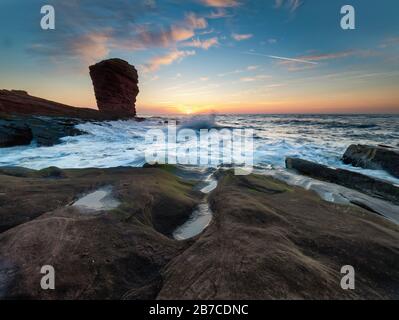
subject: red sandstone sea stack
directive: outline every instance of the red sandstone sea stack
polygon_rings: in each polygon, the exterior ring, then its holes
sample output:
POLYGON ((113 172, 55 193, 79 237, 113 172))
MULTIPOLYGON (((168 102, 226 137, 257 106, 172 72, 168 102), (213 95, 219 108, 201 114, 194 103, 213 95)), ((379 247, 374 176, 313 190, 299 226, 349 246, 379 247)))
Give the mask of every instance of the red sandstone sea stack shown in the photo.
POLYGON ((138 73, 134 66, 123 60, 119 59, 107 59, 89 67, 90 71, 90 75, 93 83, 98 108, 101 112, 113 114, 113 115, 117 114, 122 117, 134 117, 136 113, 135 105, 137 96, 139 92, 138 83, 138 73))

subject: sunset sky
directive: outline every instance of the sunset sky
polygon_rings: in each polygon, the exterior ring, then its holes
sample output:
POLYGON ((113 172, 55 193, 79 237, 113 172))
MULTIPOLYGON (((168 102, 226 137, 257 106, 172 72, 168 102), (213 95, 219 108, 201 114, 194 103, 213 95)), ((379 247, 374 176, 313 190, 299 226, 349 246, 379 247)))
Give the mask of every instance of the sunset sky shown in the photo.
POLYGON ((106 58, 119 57, 138 67, 140 80, 137 108, 140 114, 175 113, 187 114, 212 111, 226 113, 399 113, 399 2, 395 0, 327 0, 130 0, 71 0, 67 1, 53 0, 0 0, 0 88, 27 90, 30 94, 76 106, 97 108, 87 66, 106 58), (56 30, 43 31, 40 27, 40 7, 46 4, 54 5, 56 15, 56 30), (340 8, 347 3, 356 8, 356 30, 342 30, 340 26, 340 8))

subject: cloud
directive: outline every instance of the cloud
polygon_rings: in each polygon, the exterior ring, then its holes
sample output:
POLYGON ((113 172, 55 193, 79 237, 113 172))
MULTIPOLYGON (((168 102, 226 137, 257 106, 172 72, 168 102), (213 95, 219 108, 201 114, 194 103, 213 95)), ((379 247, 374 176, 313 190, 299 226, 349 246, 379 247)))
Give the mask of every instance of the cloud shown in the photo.
POLYGON ((145 49, 153 47, 169 47, 173 46, 178 42, 184 41, 192 38, 195 34, 196 30, 205 29, 208 25, 206 19, 202 17, 198 17, 195 13, 187 13, 183 22, 176 24, 170 25, 172 26, 155 29, 151 29, 152 25, 140 25, 136 27, 135 34, 128 41, 130 42, 124 42, 126 46, 132 49, 145 49))
POLYGON ((245 82, 251 82, 267 79, 271 78, 271 76, 267 75, 256 75, 258 76, 250 77, 244 77, 240 78, 240 81, 245 82))
POLYGON ((207 77, 200 77, 200 81, 207 81, 210 79, 207 77))
POLYGON ((346 58, 355 56, 356 57, 366 57, 375 56, 376 52, 369 50, 348 50, 350 51, 345 51, 330 53, 314 55, 302 56, 293 58, 289 57, 277 56, 264 54, 253 52, 245 52, 245 54, 252 55, 261 56, 277 60, 279 60, 278 65, 286 67, 288 71, 299 71, 304 70, 315 67, 317 65, 321 62, 331 60, 346 58))
POLYGON ((206 5, 206 6, 223 8, 230 7, 236 7, 242 4, 239 1, 235 0, 199 0, 202 4, 206 5))
POLYGON ((292 14, 294 12, 303 5, 304 2, 301 0, 275 0, 275 8, 285 8, 289 10, 292 14))
POLYGON ((253 34, 241 34, 233 33, 231 36, 234 40, 239 41, 247 40, 253 37, 253 34))
POLYGON ((222 8, 217 8, 217 9, 213 11, 205 17, 207 17, 209 19, 215 19, 231 17, 234 15, 228 13, 226 9, 222 8))
POLYGON ((109 40, 109 35, 106 33, 90 33, 92 34, 87 34, 77 39, 71 44, 73 52, 77 55, 88 65, 92 64, 105 57, 109 54, 109 49, 107 43, 109 40))
POLYGON ((31 42, 27 44, 27 49, 30 54, 35 54, 37 58, 43 61, 57 61, 58 64, 68 64, 81 68, 82 64, 86 64, 94 59, 102 58, 109 54, 110 49, 114 47, 126 45, 128 39, 132 39, 132 27, 138 18, 149 12, 153 12, 157 11, 154 1, 143 0, 132 3, 124 0, 90 0, 80 1, 74 0, 68 1, 56 0, 52 0, 51 3, 56 9, 56 11, 63 13, 56 16, 56 21, 57 27, 56 32, 38 32, 32 35, 31 42))
POLYGON ((197 17, 195 13, 190 13, 186 15, 186 22, 188 25, 194 29, 205 29, 208 25, 206 20, 202 17, 197 17))
POLYGON ((252 55, 267 57, 272 59, 283 60, 284 62, 288 61, 289 62, 295 62, 311 64, 317 64, 317 62, 315 62, 303 59, 292 58, 279 56, 269 55, 253 52, 245 52, 245 54, 252 55))
POLYGON ((294 62, 295 63, 300 63, 311 64, 315 65, 319 63, 310 60, 313 60, 311 59, 306 59, 306 57, 300 58, 293 58, 277 56, 269 55, 267 57, 274 59, 282 60, 281 64, 294 62))
POLYGON ((248 66, 247 69, 249 71, 253 71, 258 69, 260 67, 258 66, 252 65, 254 66, 248 66))
POLYGON ((399 44, 399 37, 390 37, 392 38, 388 38, 381 42, 380 46, 378 47, 382 48, 386 48, 394 46, 398 46, 399 44))
POLYGON ((339 59, 351 57, 355 57, 360 58, 375 56, 377 53, 371 50, 348 50, 350 51, 345 51, 330 53, 314 55, 302 56, 293 58, 262 54, 258 53, 250 52, 246 52, 245 54, 255 55, 267 57, 273 59, 279 60, 278 65, 286 67, 288 71, 300 71, 309 69, 313 68, 321 62, 324 61, 339 59))
POLYGON ((357 54, 355 53, 362 53, 359 51, 344 51, 340 52, 332 53, 316 55, 308 56, 304 56, 299 59, 301 59, 313 61, 319 61, 335 59, 349 57, 355 55, 357 54))
POLYGON ((158 70, 161 66, 169 65, 176 61, 181 61, 184 57, 195 55, 195 51, 184 51, 174 50, 172 51, 171 51, 165 55, 155 57, 150 60, 145 66, 145 71, 154 71, 158 70))
POLYGON ((191 41, 182 43, 182 46, 187 47, 191 47, 200 48, 206 50, 214 46, 220 45, 219 44, 217 36, 212 38, 204 40, 196 39, 195 39, 191 41))
POLYGON ((224 73, 221 73, 217 75, 220 77, 224 77, 230 75, 236 74, 244 72, 244 70, 237 69, 237 70, 232 71, 224 73))
MULTIPOLYGON (((159 14, 155 1, 139 0, 133 2, 122 0, 107 1, 103 0, 88 0, 82 1, 72 0, 67 2, 59 0, 53 0, 53 3, 62 14, 57 17, 57 32, 40 32, 27 47, 30 54, 36 54, 37 58, 47 61, 58 61, 63 64, 72 64, 79 68, 100 59, 107 57, 113 49, 134 51, 152 48, 175 48, 178 43, 186 41, 195 36, 198 30, 205 30, 208 26, 207 19, 192 12, 186 13, 183 19, 167 24, 163 23, 154 23, 136 22, 148 13, 159 14)), ((208 48, 215 43, 206 42, 201 47, 208 48)))

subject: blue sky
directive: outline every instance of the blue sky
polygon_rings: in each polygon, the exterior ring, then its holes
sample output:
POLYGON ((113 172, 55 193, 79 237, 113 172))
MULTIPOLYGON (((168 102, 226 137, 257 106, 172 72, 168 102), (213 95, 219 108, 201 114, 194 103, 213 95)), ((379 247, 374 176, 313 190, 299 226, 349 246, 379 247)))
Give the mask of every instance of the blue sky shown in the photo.
POLYGON ((211 110, 239 113, 320 112, 399 112, 399 95, 397 88, 399 77, 399 2, 392 0, 377 1, 373 0, 328 1, 310 0, 192 0, 187 1, 169 0, 116 0, 54 1, 22 0, 18 1, 2 0, 0 7, 0 88, 27 90, 32 94, 77 106, 95 107, 95 101, 87 66, 106 58, 117 57, 124 58, 139 69, 141 93, 138 98, 138 108, 140 113, 181 113, 204 112, 211 110), (40 27, 40 7, 46 4, 53 5, 56 13, 56 29, 44 31, 40 27), (356 13, 356 30, 343 30, 340 26, 340 8, 346 4, 353 5, 356 13))

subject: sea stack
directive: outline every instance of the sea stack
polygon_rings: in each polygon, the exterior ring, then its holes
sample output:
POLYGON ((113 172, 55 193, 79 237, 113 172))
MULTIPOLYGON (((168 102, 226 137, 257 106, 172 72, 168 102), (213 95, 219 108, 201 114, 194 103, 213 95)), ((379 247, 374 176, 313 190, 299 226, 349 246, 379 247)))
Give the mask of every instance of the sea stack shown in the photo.
POLYGON ((89 67, 90 71, 90 75, 93 83, 98 109, 102 112, 115 115, 122 117, 136 117, 136 112, 135 105, 137 96, 139 92, 138 83, 138 73, 134 66, 121 59, 107 59, 89 67))

